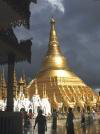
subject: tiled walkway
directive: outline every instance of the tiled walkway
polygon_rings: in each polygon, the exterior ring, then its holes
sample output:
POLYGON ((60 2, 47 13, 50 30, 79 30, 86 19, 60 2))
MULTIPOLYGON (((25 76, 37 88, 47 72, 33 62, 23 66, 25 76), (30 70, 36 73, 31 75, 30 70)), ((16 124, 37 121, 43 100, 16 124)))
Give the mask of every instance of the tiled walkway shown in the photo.
MULTIPOLYGON (((81 128, 79 122, 77 121, 74 122, 75 126, 75 134, 100 134, 100 120, 96 120, 98 121, 94 121, 94 123, 92 123, 92 124, 85 127, 86 128, 81 128)), ((46 133, 44 134, 67 134, 65 126, 65 120, 59 120, 58 122, 58 126, 57 131, 52 131, 51 126, 51 122, 48 122, 48 129, 46 133)), ((27 132, 24 134, 38 134, 37 131, 37 127, 34 131, 32 128, 27 132)))

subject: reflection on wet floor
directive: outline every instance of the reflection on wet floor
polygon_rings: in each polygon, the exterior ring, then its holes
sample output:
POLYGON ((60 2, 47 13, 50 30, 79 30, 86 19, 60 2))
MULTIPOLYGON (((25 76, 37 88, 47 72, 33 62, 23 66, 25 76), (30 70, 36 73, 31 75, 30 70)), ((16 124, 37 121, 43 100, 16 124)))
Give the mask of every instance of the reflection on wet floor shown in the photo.
MULTIPOLYGON (((96 120, 98 121, 95 121, 89 125, 82 127, 80 126, 79 122, 76 122, 75 125, 75 134, 100 134, 100 120, 96 120)), ((64 123, 65 125, 64 121, 63 123, 60 121, 59 120, 57 131, 52 130, 51 127, 51 123, 48 124, 48 129, 46 133, 47 134, 67 134, 66 129, 64 123)), ((37 130, 38 129, 34 130, 32 128, 28 131, 24 131, 26 132, 23 134, 38 134, 37 130)))

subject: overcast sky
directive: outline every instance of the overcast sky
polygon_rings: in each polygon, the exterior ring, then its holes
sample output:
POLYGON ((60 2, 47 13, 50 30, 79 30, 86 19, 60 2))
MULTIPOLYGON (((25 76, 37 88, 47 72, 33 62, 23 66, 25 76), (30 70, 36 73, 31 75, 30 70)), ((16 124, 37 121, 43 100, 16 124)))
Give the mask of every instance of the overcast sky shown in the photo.
POLYGON ((26 39, 31 37, 33 38, 32 43, 33 41, 32 50, 32 62, 31 64, 25 63, 18 64, 16 69, 19 74, 24 70, 28 76, 28 77, 33 78, 39 70, 41 65, 42 60, 47 50, 48 46, 48 42, 49 36, 50 26, 49 22, 52 15, 56 20, 56 27, 60 44, 62 50, 64 54, 67 58, 69 62, 69 66, 72 68, 74 73, 75 73, 88 84, 92 86, 93 87, 100 87, 100 0, 37 0, 38 2, 36 5, 31 3, 30 8, 31 13, 30 24, 30 30, 26 30, 26 29, 22 27, 20 28, 16 28, 15 32, 19 40, 26 39))

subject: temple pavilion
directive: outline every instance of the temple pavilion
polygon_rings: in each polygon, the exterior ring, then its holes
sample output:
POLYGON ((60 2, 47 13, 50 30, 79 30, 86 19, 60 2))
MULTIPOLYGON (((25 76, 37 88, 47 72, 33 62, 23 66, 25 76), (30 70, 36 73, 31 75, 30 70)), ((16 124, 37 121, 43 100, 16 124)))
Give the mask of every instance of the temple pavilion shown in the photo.
POLYGON ((50 103, 51 103, 52 108, 62 108, 63 106, 66 107, 86 107, 90 106, 93 107, 96 105, 97 97, 96 93, 79 78, 71 69, 68 64, 68 62, 67 57, 66 59, 61 51, 59 42, 57 36, 55 25, 55 21, 52 17, 51 22, 51 27, 47 53, 44 58, 42 64, 41 68, 35 79, 32 80, 28 86, 28 88, 30 99, 35 94, 36 90, 38 90, 39 91, 37 91, 41 98, 45 97, 44 96, 48 98, 50 103), (37 85, 37 89, 36 88, 36 83, 37 85))
POLYGON ((24 40, 19 43, 17 38, 15 34, 14 33, 13 29, 14 27, 22 25, 29 29, 29 21, 31 13, 30 13, 29 9, 30 3, 33 1, 35 3, 38 1, 36 0, 0 0, 0 65, 8 64, 8 74, 7 91, 7 106, 6 110, 12 112, 13 110, 13 76, 15 63, 23 61, 27 61, 31 62, 31 47, 32 43, 30 39, 26 40, 24 40))

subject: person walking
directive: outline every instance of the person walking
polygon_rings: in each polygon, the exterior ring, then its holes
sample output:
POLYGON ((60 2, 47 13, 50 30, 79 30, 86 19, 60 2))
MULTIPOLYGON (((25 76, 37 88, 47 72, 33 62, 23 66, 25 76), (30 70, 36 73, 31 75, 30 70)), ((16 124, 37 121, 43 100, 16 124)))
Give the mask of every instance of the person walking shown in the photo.
POLYGON ((43 114, 42 116, 42 110, 39 110, 38 113, 37 118, 36 116, 34 128, 35 129, 37 123, 38 125, 38 134, 45 134, 45 131, 47 131, 47 123, 46 118, 43 114))
POLYGON ((32 126, 33 120, 33 116, 32 109, 29 109, 29 115, 28 113, 30 124, 31 129, 33 125, 32 126))
POLYGON ((52 129, 55 130, 57 129, 57 119, 58 115, 56 109, 54 109, 52 115, 52 129))
POLYGON ((27 112, 25 110, 24 115, 24 129, 28 129, 30 125, 30 122, 29 117, 27 112))
POLYGON ((68 108, 68 110, 66 122, 67 134, 74 134, 74 122, 73 124, 74 115, 72 111, 72 108, 68 108))
POLYGON ((81 125, 84 126, 85 124, 85 110, 83 108, 83 111, 81 113, 81 125))

